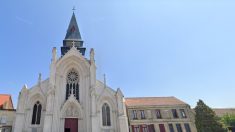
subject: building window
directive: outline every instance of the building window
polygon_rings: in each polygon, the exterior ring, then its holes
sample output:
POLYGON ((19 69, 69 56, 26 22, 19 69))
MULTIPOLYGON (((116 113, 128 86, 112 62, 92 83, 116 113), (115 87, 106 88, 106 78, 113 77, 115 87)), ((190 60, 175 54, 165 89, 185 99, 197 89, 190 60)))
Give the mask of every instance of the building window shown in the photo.
POLYGON ((160 109, 157 109, 156 112, 156 117, 157 119, 161 119, 162 118, 161 114, 160 109))
POLYGON ((0 124, 6 124, 7 122, 7 116, 2 116, 0 119, 0 124))
POLYGON ((67 78, 66 82, 67 80, 66 88, 66 101, 70 95, 73 94, 76 99, 79 100, 79 76, 77 72, 73 69, 68 73, 67 78))
POLYGON ((137 111, 136 110, 132 110, 132 119, 137 119, 137 111))
POLYGON ((176 124, 177 132, 182 132, 181 124, 176 124))
POLYGON ((41 114, 42 106, 39 101, 37 101, 33 108, 32 123, 31 124, 35 125, 39 125, 40 124, 41 114))
POLYGON ((148 128, 149 132, 155 132, 154 124, 150 124, 149 126, 148 124, 148 128))
POLYGON ((186 132, 191 132, 191 131, 190 127, 188 123, 186 123, 184 124, 186 132))
POLYGON ((104 103, 103 107, 102 105, 102 118, 103 126, 111 126, 111 121, 110 112, 110 108, 108 104, 107 103, 104 103))
POLYGON ((133 128, 133 132, 140 132, 140 127, 138 125, 134 125, 133 128))
POLYGON ((172 109, 173 118, 178 118, 177 110, 176 109, 172 109))
POLYGON ((166 132, 164 124, 159 124, 159 126, 160 132, 166 132))
POLYGON ((170 132, 174 132, 173 124, 168 124, 169 128, 169 130, 170 132))
POLYGON ((11 126, 1 126, 0 128, 0 132, 11 132, 12 130, 11 126))
POLYGON ((142 125, 142 132, 149 132, 148 129, 147 125, 142 125))
POLYGON ((145 119, 145 114, 144 110, 140 110, 141 115, 141 119, 145 119))
POLYGON ((184 109, 180 109, 181 117, 183 118, 187 118, 186 114, 184 109))

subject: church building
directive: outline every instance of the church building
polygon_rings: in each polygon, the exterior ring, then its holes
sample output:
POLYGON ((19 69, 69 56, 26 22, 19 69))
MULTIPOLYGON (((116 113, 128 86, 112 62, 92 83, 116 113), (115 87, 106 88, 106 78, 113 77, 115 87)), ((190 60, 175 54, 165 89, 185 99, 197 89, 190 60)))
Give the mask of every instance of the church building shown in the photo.
POLYGON ((22 89, 19 95, 14 126, 13 125, 14 132, 128 132, 128 122, 124 97, 120 89, 114 90, 106 85, 105 82, 102 82, 96 79, 96 66, 94 58, 94 49, 91 49, 89 53, 90 54, 89 58, 85 58, 86 49, 83 45, 83 41, 81 37, 74 13, 73 12, 61 50, 61 55, 58 59, 56 47, 52 49, 52 57, 50 67, 50 72, 49 77, 45 80, 41 80, 41 75, 39 75, 38 83, 29 89, 25 84, 22 89))

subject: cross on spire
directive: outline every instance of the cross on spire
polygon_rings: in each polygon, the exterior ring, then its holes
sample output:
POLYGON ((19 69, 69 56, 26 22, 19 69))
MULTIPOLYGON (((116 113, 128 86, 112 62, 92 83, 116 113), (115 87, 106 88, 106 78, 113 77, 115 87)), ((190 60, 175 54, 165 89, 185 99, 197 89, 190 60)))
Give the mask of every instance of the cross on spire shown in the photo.
POLYGON ((72 11, 73 9, 73 12, 76 10, 74 5, 72 11))

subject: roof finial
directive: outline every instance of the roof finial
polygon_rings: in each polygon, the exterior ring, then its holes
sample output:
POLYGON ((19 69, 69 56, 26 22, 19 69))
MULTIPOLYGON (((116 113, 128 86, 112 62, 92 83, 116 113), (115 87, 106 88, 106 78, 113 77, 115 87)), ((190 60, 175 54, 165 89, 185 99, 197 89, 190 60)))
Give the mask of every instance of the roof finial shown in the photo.
POLYGON ((104 75, 104 86, 106 89, 106 75, 104 73, 103 77, 104 75))
POLYGON ((40 83, 41 81, 41 75, 42 77, 41 73, 39 73, 38 80, 40 83))
POLYGON ((75 10, 76 10, 74 5, 72 11, 73 9, 73 14, 75 10))
POLYGON ((38 85, 42 84, 41 83, 42 78, 40 77, 42 76, 40 72, 38 78, 38 85))

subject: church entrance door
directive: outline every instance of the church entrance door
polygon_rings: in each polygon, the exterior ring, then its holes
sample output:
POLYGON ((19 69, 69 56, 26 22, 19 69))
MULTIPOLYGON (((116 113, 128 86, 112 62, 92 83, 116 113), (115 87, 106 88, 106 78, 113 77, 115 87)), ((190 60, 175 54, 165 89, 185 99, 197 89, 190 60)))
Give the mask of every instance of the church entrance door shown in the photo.
POLYGON ((64 132, 78 132, 78 119, 76 118, 65 118, 65 126, 64 124, 65 128, 64 126, 64 132))

